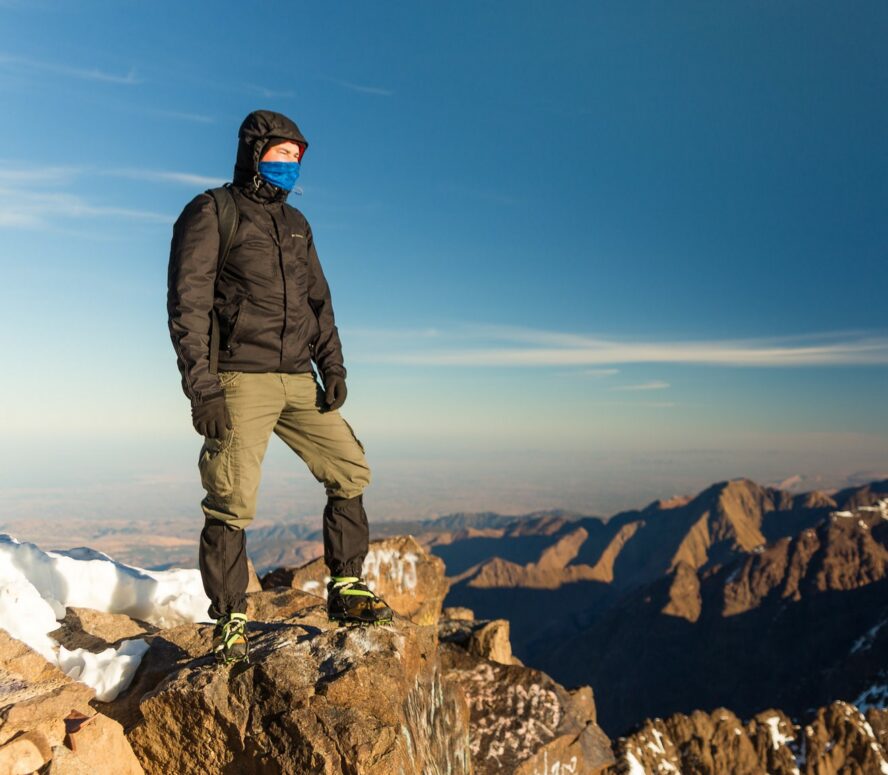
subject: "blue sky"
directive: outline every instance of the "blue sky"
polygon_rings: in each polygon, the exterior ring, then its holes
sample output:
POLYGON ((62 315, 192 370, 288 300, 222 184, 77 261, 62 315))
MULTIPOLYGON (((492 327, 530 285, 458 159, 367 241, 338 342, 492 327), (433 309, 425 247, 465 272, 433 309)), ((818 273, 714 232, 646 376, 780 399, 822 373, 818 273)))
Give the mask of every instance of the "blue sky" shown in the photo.
MULTIPOLYGON (((519 511, 552 506, 603 514, 738 475, 775 483, 796 475, 823 487, 888 475, 888 329, 884 314, 888 245, 888 7, 883 3, 511 3, 385 4, 52 2, 0 1, 0 258, 4 275, 1 482, 10 516, 39 517, 51 502, 88 514, 193 514, 200 496, 195 463, 200 441, 193 431, 165 325, 166 268, 172 222, 191 197, 232 174, 238 124, 254 108, 270 108, 293 117, 310 142, 294 203, 310 220, 332 292, 349 374, 348 418, 367 448, 375 479, 366 497, 385 516, 429 515, 458 509, 519 511)), ((319 512, 323 491, 275 438, 269 452, 260 505, 268 516, 319 512)))

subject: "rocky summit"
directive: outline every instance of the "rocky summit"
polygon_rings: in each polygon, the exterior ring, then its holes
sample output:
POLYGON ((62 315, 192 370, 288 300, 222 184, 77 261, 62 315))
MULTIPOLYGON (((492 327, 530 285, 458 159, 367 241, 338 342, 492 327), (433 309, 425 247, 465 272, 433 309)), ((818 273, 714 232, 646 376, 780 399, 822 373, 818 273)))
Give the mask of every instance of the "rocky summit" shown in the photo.
MULTIPOLYGON (((235 772, 316 773, 335 775, 348 772, 385 775, 399 773, 471 773, 467 710, 454 685, 442 677, 434 628, 416 626, 401 620, 391 627, 337 628, 328 622, 322 605, 303 610, 285 621, 251 626, 251 663, 226 668, 205 657, 186 662, 139 702, 141 718, 128 736, 147 773, 235 772)), ((197 634, 209 649, 210 627, 202 627, 197 634)))
POLYGON ((449 609, 446 620, 438 620, 446 584, 442 561, 430 557, 410 538, 389 539, 385 554, 378 552, 378 584, 401 585, 403 596, 390 596, 397 614, 392 625, 367 628, 340 627, 328 621, 323 599, 304 589, 317 574, 315 566, 282 570, 274 579, 297 580, 295 585, 272 584, 248 594, 250 661, 223 667, 209 655, 213 626, 194 622, 159 629, 120 615, 70 608, 56 634, 60 641, 102 647, 138 633, 150 644, 130 685, 112 701, 99 702, 93 690, 71 679, 23 644, 0 632, 0 773, 51 773, 58 775, 89 773, 177 774, 296 773, 303 775, 460 775, 506 773, 521 775, 596 775, 615 762, 608 739, 598 726, 591 688, 567 690, 539 671, 525 667, 512 657, 507 620, 476 620, 470 610, 449 609))

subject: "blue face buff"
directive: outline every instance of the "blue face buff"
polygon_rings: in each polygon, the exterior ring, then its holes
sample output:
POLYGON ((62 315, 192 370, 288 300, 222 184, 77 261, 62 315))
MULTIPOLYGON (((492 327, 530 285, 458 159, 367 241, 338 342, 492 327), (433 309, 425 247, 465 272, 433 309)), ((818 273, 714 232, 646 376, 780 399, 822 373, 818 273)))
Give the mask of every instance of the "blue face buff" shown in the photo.
POLYGON ((260 175, 268 182, 284 190, 291 191, 294 187, 299 175, 300 166, 299 162, 264 161, 260 161, 258 166, 260 175))

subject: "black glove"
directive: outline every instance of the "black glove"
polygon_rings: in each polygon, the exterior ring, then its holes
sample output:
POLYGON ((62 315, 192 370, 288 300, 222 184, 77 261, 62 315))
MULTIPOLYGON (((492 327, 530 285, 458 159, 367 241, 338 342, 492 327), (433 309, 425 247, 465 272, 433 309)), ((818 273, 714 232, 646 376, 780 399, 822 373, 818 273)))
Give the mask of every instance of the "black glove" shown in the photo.
POLYGON ((217 439, 223 438, 226 430, 232 427, 230 417, 227 410, 224 393, 200 404, 192 405, 192 421, 195 429, 201 436, 217 439))
POLYGON ((337 409, 342 406, 345 401, 347 393, 345 378, 338 375, 334 374, 324 378, 325 386, 325 400, 328 405, 328 411, 332 411, 337 409))

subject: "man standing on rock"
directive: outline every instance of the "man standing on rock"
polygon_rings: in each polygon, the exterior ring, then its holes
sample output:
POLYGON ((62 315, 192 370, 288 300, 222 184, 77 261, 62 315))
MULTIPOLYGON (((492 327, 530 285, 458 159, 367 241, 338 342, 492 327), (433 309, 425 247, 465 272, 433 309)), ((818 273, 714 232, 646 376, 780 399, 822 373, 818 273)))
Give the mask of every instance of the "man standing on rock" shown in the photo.
POLYGON ((392 611, 362 580, 362 565, 368 549, 368 523, 361 496, 371 477, 363 446, 339 411, 346 397, 345 367, 329 289, 314 246, 312 231, 302 212, 286 203, 308 144, 296 124, 282 114, 261 110, 249 114, 241 125, 233 183, 201 194, 188 203, 174 225, 168 275, 169 328, 195 430, 205 438, 199 456, 199 471, 206 494, 200 504, 206 520, 200 537, 199 560, 204 587, 211 602, 209 613, 215 621, 213 650, 224 663, 247 658, 246 614, 247 560, 244 529, 255 516, 262 461, 273 431, 306 463, 316 479, 325 485, 327 500, 323 515, 324 558, 331 574, 327 602, 328 617, 338 622, 373 624, 392 620, 392 611), (324 380, 321 388, 312 361, 324 380))

